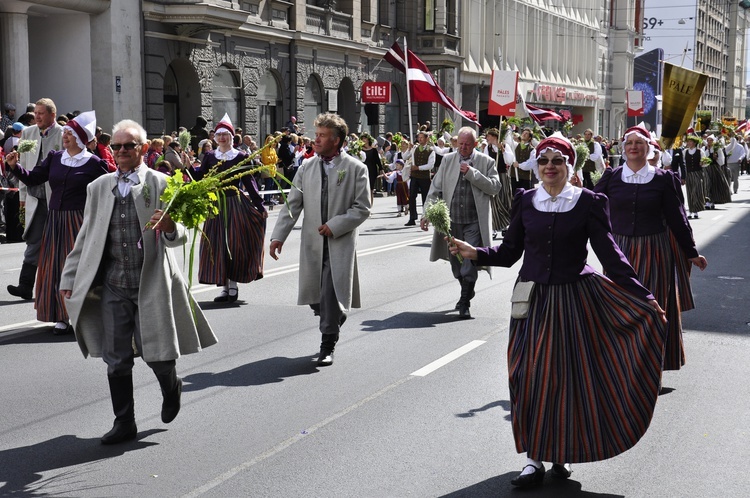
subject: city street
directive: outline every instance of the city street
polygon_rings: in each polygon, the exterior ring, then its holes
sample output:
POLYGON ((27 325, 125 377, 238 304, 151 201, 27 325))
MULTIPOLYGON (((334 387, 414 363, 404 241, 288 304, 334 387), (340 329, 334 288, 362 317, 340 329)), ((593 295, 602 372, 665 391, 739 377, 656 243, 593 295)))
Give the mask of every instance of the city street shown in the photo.
MULTIPOLYGON (((694 269, 692 280, 697 309, 683 314, 686 365, 680 371, 663 374, 663 387, 649 431, 633 449, 608 461, 575 465, 568 481, 546 476, 544 486, 525 492, 514 490, 509 481, 525 466, 526 457, 516 453, 511 429, 506 357, 511 292, 519 267, 494 269, 493 279, 481 272, 471 310, 473 320, 459 320, 453 308, 460 291, 447 262, 428 262, 431 232, 403 226, 408 218, 396 217, 396 197, 376 198, 372 217, 361 226, 358 253, 363 308, 352 310, 343 328, 333 367, 315 365, 320 339, 316 319, 308 306, 296 306, 300 231, 294 230, 277 262, 266 255, 265 278, 239 287, 239 302, 221 306, 213 303, 217 288, 194 283, 194 291, 220 343, 177 361, 178 374, 185 379, 181 413, 171 425, 160 422, 161 393, 155 376, 139 358, 134 371, 138 440, 114 446, 101 446, 99 438, 112 427, 113 417, 103 360, 84 359, 73 337, 53 337, 50 325, 37 323, 32 303, 17 301, 5 288, 17 282, 24 244, 0 244, 0 496, 138 497, 504 497, 745 497, 750 484, 750 328, 750 176, 744 174, 734 200, 691 221, 698 247, 710 264, 704 273, 694 269)), ((287 212, 279 205, 270 213, 266 245, 276 219, 287 212)))

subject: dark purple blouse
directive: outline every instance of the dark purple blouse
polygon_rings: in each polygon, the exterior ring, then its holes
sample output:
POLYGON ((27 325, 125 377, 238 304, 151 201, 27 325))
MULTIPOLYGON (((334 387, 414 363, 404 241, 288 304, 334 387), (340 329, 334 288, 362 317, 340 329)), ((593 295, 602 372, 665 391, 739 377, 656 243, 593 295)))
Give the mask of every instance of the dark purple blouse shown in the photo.
MULTIPOLYGON (((257 185, 252 175, 247 175, 232 183, 240 190, 241 183, 244 184, 245 189, 249 195, 251 201, 258 211, 262 212, 266 211, 262 198, 259 194, 257 185)), ((200 168, 194 171, 192 175, 195 180, 199 180, 215 166, 221 161, 215 157, 215 151, 209 151, 204 156, 200 168)), ((247 154, 240 152, 231 160, 225 160, 218 168, 219 172, 225 171, 240 163, 247 158, 247 154)), ((236 191, 230 190, 224 191, 228 197, 237 195, 236 191)), ((248 165, 252 168, 256 165, 248 165)))
POLYGON ((698 253, 681 199, 681 189, 679 179, 670 171, 656 169, 654 178, 646 184, 630 184, 622 180, 622 166, 614 169, 607 168, 593 190, 606 195, 610 201, 610 215, 613 233, 625 236, 642 236, 663 233, 669 228, 680 246, 688 258, 698 257, 698 253))
POLYGON ((574 282, 596 272, 587 262, 587 241, 591 245, 609 278, 621 287, 640 298, 648 301, 655 298, 639 281, 633 269, 612 237, 609 218, 607 197, 584 189, 574 208, 570 212, 559 213, 538 211, 532 204, 535 190, 518 189, 513 200, 510 225, 501 245, 490 248, 478 248, 477 264, 484 266, 499 266, 510 267, 523 256, 523 262, 519 275, 521 281, 532 281, 543 284, 561 284, 574 282))
POLYGON ((29 171, 19 166, 10 171, 23 183, 30 186, 40 185, 48 181, 51 189, 51 195, 48 209, 53 210, 66 211, 83 210, 85 206, 87 189, 88 184, 97 178, 108 173, 107 164, 95 155, 91 156, 86 163, 77 167, 64 166, 61 161, 64 151, 51 151, 41 164, 29 171))

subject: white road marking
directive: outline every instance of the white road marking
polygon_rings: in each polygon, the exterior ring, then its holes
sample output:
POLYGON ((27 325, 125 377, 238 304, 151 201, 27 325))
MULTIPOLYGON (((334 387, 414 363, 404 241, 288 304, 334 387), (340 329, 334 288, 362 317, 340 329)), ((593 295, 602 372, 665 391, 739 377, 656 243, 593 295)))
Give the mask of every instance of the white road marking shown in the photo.
POLYGON ((713 221, 715 221, 720 219, 724 217, 723 213, 722 215, 719 215, 711 219, 713 221))
POLYGON ((459 348, 437 360, 434 361, 411 374, 411 376, 419 376, 423 377, 429 374, 455 360, 474 349, 487 342, 483 340, 475 340, 459 348))

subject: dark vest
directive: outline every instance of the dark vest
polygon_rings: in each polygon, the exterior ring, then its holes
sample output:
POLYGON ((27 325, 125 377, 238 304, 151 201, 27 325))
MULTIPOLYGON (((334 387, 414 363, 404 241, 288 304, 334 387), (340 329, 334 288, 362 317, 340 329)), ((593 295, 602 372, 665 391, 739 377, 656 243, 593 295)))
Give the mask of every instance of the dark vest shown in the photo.
MULTIPOLYGON (((427 164, 429 160, 430 155, 433 150, 431 147, 425 147, 422 151, 419 145, 414 151, 414 162, 415 166, 421 166, 427 164)), ((420 179, 430 179, 430 170, 420 170, 415 172, 411 172, 410 177, 420 179)))
MULTIPOLYGON (((530 159, 531 153, 533 147, 530 143, 525 146, 527 147, 522 148, 520 143, 516 146, 515 151, 516 161, 519 165, 524 162, 530 159)), ((512 176, 515 180, 515 174, 517 173, 519 180, 531 180, 531 171, 528 171, 518 168, 517 167, 512 176)))
POLYGON ((127 196, 123 198, 117 187, 113 190, 116 197, 115 206, 112 212, 109 230, 107 235, 106 258, 106 280, 112 286, 131 289, 140 287, 140 275, 144 259, 142 250, 138 247, 142 234, 142 228, 138 219, 132 195, 127 196))
POLYGON ((684 157, 686 169, 687 172, 694 172, 701 171, 702 167, 701 162, 701 157, 700 150, 696 148, 696 153, 692 154, 685 152, 684 157))
MULTIPOLYGON (((591 173, 596 171, 596 166, 593 160, 587 159, 582 167, 582 171, 585 172, 591 173)), ((593 140, 589 142, 585 142, 589 150, 589 154, 593 154, 595 150, 595 143, 593 140)))

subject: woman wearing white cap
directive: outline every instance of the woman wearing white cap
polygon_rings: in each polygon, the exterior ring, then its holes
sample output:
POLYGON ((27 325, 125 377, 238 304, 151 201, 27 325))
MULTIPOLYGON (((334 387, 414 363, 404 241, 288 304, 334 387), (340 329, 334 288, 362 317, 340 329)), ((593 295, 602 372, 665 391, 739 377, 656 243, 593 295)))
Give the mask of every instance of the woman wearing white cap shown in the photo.
MULTIPOLYGON (((593 190, 608 196, 610 203, 610 216, 614 238, 634 268, 641 282, 652 291, 657 300, 665 309, 668 321, 663 370, 678 370, 685 363, 680 312, 694 308, 687 271, 681 270, 693 264, 703 270, 707 267, 707 259, 699 254, 693 236, 683 205, 679 180, 671 172, 655 168, 647 164, 646 160, 650 147, 650 133, 642 127, 632 127, 626 131, 623 141, 626 160, 623 166, 613 169, 607 168, 593 190), (670 235, 674 237, 674 246, 670 240, 670 235)), ((701 157, 700 152, 695 152, 696 159, 701 157)), ((692 169, 688 162, 688 176, 692 169)))
POLYGON ((88 183, 108 172, 106 164, 86 149, 86 144, 94 139, 96 128, 95 111, 88 111, 80 114, 64 126, 62 139, 63 151, 51 151, 41 164, 30 171, 18 166, 18 154, 14 152, 6 156, 6 163, 17 178, 28 186, 40 185, 48 181, 51 189, 48 212, 41 245, 37 277, 35 306, 38 320, 44 322, 57 322, 52 332, 56 335, 72 332, 63 300, 58 290, 62 270, 68 253, 72 250, 82 222, 88 183))
MULTIPOLYGON (((203 229, 207 238, 201 240, 199 275, 199 282, 206 284, 213 284, 223 287, 220 295, 215 298, 215 302, 235 302, 238 298, 238 283, 247 283, 263 277, 263 251, 267 213, 255 182, 250 174, 234 183, 238 190, 225 191, 226 201, 219 203, 219 213, 213 218, 206 221, 203 229), (241 182, 248 196, 240 192, 241 182)), ((196 181, 216 166, 219 171, 225 171, 243 161, 248 156, 243 152, 232 147, 234 129, 229 117, 226 113, 215 129, 215 138, 219 148, 205 153, 200 167, 193 175, 196 181)))

